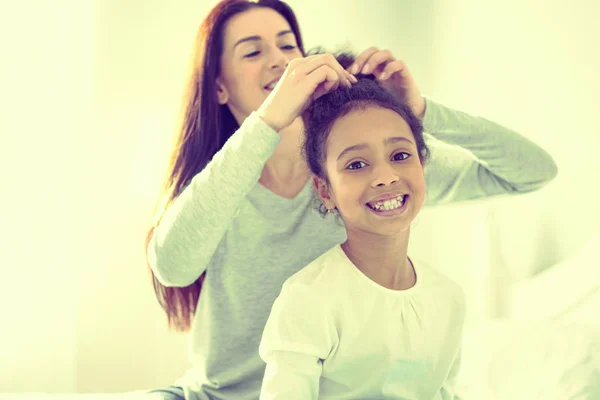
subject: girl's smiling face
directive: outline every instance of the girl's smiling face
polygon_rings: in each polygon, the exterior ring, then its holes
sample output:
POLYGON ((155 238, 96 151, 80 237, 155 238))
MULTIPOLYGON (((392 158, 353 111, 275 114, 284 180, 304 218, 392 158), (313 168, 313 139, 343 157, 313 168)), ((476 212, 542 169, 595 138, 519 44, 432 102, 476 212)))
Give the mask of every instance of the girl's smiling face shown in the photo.
POLYGON ((319 195, 329 209, 337 207, 348 231, 360 231, 384 235, 393 235, 407 230, 423 205, 426 193, 423 167, 412 131, 404 119, 394 111, 376 106, 355 109, 335 121, 331 129, 326 145, 325 169, 329 183, 320 178, 315 179, 319 195))

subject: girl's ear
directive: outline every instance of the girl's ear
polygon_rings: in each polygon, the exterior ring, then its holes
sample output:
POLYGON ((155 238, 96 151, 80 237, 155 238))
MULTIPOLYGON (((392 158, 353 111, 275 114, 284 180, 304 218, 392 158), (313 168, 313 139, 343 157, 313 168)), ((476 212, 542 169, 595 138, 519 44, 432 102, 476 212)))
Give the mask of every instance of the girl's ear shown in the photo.
POLYGON ((316 191, 328 210, 333 210, 336 206, 334 200, 330 197, 332 197, 328 187, 324 179, 317 176, 313 176, 313 181, 316 191))
POLYGON ((228 100, 229 97, 228 92, 224 85, 223 85, 221 80, 220 77, 216 79, 216 87, 218 103, 222 105, 227 104, 228 100))

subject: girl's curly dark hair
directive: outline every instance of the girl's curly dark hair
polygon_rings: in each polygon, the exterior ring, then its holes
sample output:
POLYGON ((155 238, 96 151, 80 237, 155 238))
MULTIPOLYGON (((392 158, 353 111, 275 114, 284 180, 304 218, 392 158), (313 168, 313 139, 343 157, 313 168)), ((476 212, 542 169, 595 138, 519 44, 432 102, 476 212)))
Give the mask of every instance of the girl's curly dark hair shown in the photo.
MULTIPOLYGON (((312 173, 329 184, 325 167, 327 140, 334 122, 354 110, 363 110, 369 107, 378 107, 388 109, 397 113, 406 121, 413 133, 420 159, 423 164, 428 160, 429 151, 423 137, 423 127, 420 120, 413 113, 410 108, 377 83, 374 75, 362 75, 357 75, 358 82, 350 88, 339 88, 318 98, 307 108, 302 117, 305 125, 305 134, 303 146, 303 154, 312 173)), ((354 62, 355 58, 351 53, 339 53, 336 58, 343 68, 347 68, 354 62)), ((319 201, 319 211, 323 214, 327 213, 326 207, 319 201)))

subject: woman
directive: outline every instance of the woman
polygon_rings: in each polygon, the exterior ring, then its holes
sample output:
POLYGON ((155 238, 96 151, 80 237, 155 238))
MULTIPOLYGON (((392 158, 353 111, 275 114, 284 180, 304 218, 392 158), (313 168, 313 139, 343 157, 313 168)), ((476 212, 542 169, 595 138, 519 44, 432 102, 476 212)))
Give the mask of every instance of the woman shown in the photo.
POLYGON ((204 20, 198 35, 195 60, 181 128, 154 223, 147 236, 147 254, 157 295, 169 318, 170 325, 180 330, 191 330, 190 358, 195 366, 174 387, 154 393, 159 398, 182 399, 258 399, 265 366, 257 351, 270 310, 285 280, 326 251, 345 240, 344 226, 322 218, 314 211, 310 172, 300 152, 304 131, 300 116, 309 103, 323 94, 357 81, 350 73, 374 74, 383 86, 407 104, 424 125, 432 158, 424 173, 427 186, 426 206, 509 193, 522 193, 538 189, 555 177, 556 167, 548 153, 518 134, 484 119, 473 117, 423 98, 404 63, 387 52, 372 48, 360 54, 355 63, 346 72, 331 54, 305 56, 300 32, 293 12, 285 3, 273 0, 254 2, 230 0, 219 3, 204 20))

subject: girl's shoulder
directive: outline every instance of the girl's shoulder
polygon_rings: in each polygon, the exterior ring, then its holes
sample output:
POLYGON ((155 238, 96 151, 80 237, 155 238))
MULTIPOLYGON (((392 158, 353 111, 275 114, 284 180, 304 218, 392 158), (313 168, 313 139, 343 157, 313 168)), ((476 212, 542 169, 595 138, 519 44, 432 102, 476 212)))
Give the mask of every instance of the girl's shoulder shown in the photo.
POLYGON ((283 286, 283 290, 287 287, 300 285, 309 288, 314 291, 328 290, 336 272, 336 268, 332 267, 340 262, 339 259, 339 245, 336 245, 328 250, 304 267, 287 279, 283 286))
POLYGON ((422 289, 429 290, 430 294, 432 289, 444 293, 445 296, 451 296, 461 303, 463 303, 465 298, 464 292, 460 284, 445 275, 433 266, 426 262, 418 258, 410 257, 415 269, 417 277, 417 280, 421 279, 420 285, 422 289))

